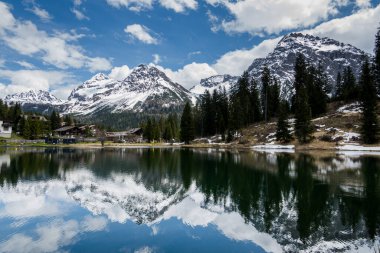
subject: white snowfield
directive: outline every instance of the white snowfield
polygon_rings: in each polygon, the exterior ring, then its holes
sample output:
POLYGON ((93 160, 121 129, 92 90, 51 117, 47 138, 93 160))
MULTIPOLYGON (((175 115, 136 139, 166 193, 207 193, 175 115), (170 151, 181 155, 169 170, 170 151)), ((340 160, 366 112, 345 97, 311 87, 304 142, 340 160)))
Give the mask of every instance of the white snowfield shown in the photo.
POLYGON ((295 150, 295 146, 293 145, 285 145, 269 144, 265 144, 263 145, 258 145, 252 146, 252 149, 258 151, 272 152, 276 153, 277 152, 282 153, 286 152, 287 153, 293 153, 295 150))
POLYGON ((346 151, 365 151, 376 152, 380 152, 380 146, 367 146, 367 147, 359 145, 345 145, 337 147, 337 150, 346 151))

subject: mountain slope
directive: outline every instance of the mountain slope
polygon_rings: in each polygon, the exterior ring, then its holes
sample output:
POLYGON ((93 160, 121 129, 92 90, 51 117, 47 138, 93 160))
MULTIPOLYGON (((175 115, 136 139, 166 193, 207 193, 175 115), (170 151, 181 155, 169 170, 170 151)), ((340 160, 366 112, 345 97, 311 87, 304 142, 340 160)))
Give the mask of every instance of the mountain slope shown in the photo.
POLYGON ((260 80, 263 67, 268 66, 273 76, 279 80, 281 84, 281 95, 285 98, 289 99, 293 93, 293 89, 292 85, 294 80, 294 65, 297 54, 302 53, 308 62, 316 66, 320 62, 326 71, 328 78, 330 84, 334 87, 336 78, 338 71, 343 72, 344 67, 351 66, 356 76, 359 76, 362 63, 366 57, 370 57, 365 52, 351 45, 342 43, 332 39, 326 38, 320 38, 315 36, 298 33, 292 33, 283 37, 272 53, 265 58, 255 59, 248 69, 249 75, 257 80, 260 80))
POLYGON ((202 95, 207 89, 212 95, 212 91, 221 89, 222 90, 225 88, 228 93, 230 89, 230 88, 237 83, 238 79, 238 77, 227 75, 217 75, 204 79, 202 79, 199 84, 191 88, 190 91, 191 92, 198 95, 202 95))
POLYGON ((59 99, 50 93, 46 91, 38 90, 28 90, 30 91, 8 95, 4 98, 4 102, 8 104, 12 104, 19 103, 24 111, 38 112, 43 113, 50 113, 53 109, 60 110, 64 107, 65 101, 59 99))
POLYGON ((79 115, 92 115, 101 112, 119 113, 126 112, 136 112, 154 113, 177 110, 183 106, 186 101, 191 101, 194 99, 190 92, 178 84, 170 80, 163 72, 152 66, 140 65, 132 71, 132 72, 124 81, 116 81, 103 74, 98 74, 75 89, 72 92, 68 99, 68 108, 67 113, 79 115))

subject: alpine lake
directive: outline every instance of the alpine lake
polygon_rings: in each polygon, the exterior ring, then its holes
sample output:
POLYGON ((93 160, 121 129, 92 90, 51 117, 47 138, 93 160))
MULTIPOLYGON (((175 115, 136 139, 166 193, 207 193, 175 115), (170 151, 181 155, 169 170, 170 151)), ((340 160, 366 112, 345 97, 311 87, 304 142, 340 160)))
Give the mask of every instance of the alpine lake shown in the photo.
POLYGON ((165 252, 330 252, 380 252, 380 154, 357 152, 337 153, 315 151, 308 153, 259 152, 216 149, 150 148, 86 149, 62 148, 30 148, 0 149, 0 252, 137 252, 142 253, 165 252))

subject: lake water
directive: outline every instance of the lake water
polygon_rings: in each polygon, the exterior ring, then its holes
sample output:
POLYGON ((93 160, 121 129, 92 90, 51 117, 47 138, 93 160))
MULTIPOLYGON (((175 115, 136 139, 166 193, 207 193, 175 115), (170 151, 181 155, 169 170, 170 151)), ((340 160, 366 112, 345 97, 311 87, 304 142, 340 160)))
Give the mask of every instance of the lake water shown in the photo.
POLYGON ((29 148, 0 150, 0 252, 191 252, 380 252, 380 157, 355 154, 337 154, 317 152, 313 155, 307 154, 265 153, 244 151, 240 152, 208 149, 110 149, 98 150, 29 148))

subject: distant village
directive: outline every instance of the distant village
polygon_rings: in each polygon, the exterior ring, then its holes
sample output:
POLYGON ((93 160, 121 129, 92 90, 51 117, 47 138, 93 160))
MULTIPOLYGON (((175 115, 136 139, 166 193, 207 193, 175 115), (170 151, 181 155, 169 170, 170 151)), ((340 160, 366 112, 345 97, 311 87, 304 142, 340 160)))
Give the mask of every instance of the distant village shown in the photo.
POLYGON ((137 128, 127 129, 123 131, 108 131, 102 127, 92 124, 87 124, 81 123, 69 116, 61 117, 57 112, 53 111, 49 116, 32 113, 24 113, 19 104, 9 106, 0 99, 0 140, 4 143, 13 143, 44 142, 47 144, 63 144, 86 143, 100 142, 129 143, 139 143, 143 142, 143 132, 142 128, 137 128))

